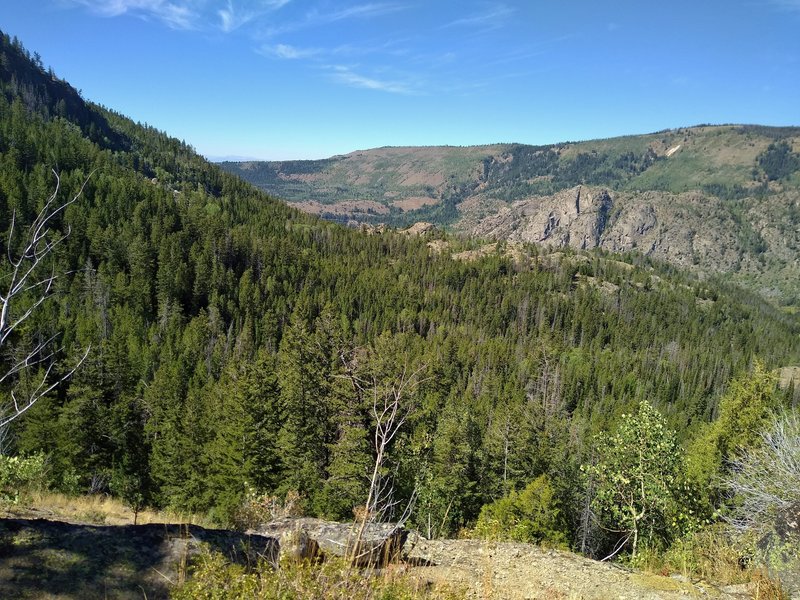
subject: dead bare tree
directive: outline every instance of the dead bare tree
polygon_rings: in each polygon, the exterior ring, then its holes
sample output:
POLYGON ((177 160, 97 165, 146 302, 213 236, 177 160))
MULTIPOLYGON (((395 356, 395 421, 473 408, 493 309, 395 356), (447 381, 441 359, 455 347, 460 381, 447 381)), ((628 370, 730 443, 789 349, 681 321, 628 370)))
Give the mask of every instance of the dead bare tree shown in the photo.
POLYGON ((396 505, 392 497, 393 490, 386 479, 381 477, 381 473, 389 446, 416 407, 414 393, 421 382, 419 377, 426 367, 422 366, 410 373, 405 365, 397 380, 388 382, 379 382, 373 379, 371 383, 372 415, 375 425, 374 442, 376 454, 366 505, 369 513, 383 515, 396 505))
POLYGON ((57 217, 80 197, 91 174, 86 179, 78 192, 70 200, 59 202, 60 182, 59 174, 53 171, 56 181, 55 189, 30 225, 25 229, 18 228, 16 210, 12 215, 6 243, 7 263, 0 278, 0 350, 9 357, 10 364, 0 376, 0 386, 12 386, 7 396, 0 399, 0 438, 4 438, 10 423, 24 414, 39 400, 72 375, 88 355, 88 347, 74 366, 55 378, 51 378, 60 349, 53 347, 58 334, 40 339, 27 349, 9 348, 11 337, 34 312, 55 293, 55 286, 60 274, 55 271, 52 260, 54 251, 70 234, 70 228, 64 233, 54 231, 53 226, 57 217), (17 384, 23 375, 28 379, 25 386, 17 384))
MULTIPOLYGON (((348 358, 343 352, 341 356, 346 375, 357 392, 371 399, 371 413, 375 429, 373 439, 375 455, 365 506, 349 551, 351 561, 358 562, 366 555, 372 552, 372 548, 362 548, 361 542, 368 527, 372 523, 383 521, 389 515, 393 513, 399 502, 395 497, 395 491, 392 478, 384 475, 387 458, 390 445, 416 408, 416 393, 419 386, 424 380, 420 377, 426 368, 425 364, 412 371, 406 364, 397 375, 389 376, 373 373, 365 377, 358 375, 352 357, 348 358)), ((410 516, 416 495, 415 491, 398 521, 401 526, 410 516)))
POLYGON ((797 519, 800 514, 800 413, 793 411, 775 418, 770 429, 762 433, 762 440, 760 445, 747 451, 733 463, 731 472, 725 482, 738 501, 726 519, 739 532, 756 532, 763 535, 774 528, 785 528, 797 530, 797 519))

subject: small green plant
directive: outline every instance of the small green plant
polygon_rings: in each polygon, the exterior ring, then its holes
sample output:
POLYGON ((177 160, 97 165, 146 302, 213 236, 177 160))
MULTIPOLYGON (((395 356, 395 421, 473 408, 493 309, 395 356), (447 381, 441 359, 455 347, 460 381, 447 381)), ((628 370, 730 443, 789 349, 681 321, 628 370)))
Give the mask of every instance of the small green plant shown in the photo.
POLYGON ((19 501, 21 492, 32 491, 43 488, 47 478, 47 467, 45 454, 39 453, 26 457, 0 455, 0 502, 15 504, 19 501))
POLYGON ((484 506, 481 510, 474 532, 477 537, 493 540, 507 540, 531 543, 539 543, 559 547, 566 547, 566 528, 559 503, 547 475, 541 475, 520 492, 512 491, 509 495, 484 506))

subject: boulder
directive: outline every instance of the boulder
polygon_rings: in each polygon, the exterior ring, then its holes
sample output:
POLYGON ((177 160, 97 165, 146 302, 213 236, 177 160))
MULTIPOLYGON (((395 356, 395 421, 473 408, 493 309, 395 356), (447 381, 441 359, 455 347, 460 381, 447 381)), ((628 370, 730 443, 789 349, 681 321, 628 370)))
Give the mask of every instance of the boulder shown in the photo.
MULTIPOLYGON (((288 543, 296 544, 291 539, 302 539, 306 534, 310 543, 315 543, 323 555, 347 557, 357 566, 382 566, 399 560, 408 532, 402 525, 393 523, 373 523, 367 524, 359 539, 360 523, 341 523, 311 518, 284 518, 263 525, 255 529, 251 533, 279 538, 283 547, 285 535, 288 543), (293 533, 302 530, 305 534, 293 533)), ((281 557, 285 551, 281 546, 281 557)))
POLYGON ((279 555, 281 563, 291 562, 296 563, 304 561, 315 561, 320 555, 320 551, 319 546, 315 540, 311 538, 306 530, 301 525, 297 524, 294 528, 285 530, 281 532, 279 540, 279 555))

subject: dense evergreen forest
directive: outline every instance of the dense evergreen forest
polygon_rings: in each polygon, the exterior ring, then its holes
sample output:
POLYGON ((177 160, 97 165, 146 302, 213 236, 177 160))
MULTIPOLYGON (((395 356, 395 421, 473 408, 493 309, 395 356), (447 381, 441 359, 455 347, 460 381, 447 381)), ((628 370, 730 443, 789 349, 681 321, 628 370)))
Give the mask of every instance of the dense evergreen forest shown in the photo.
MULTIPOLYGON (((188 145, 83 98, 5 34, 0 40, 0 255, 7 255, 12 214, 18 227, 31 222, 60 179, 59 196, 66 200, 83 191, 59 218, 58 227, 69 234, 52 256, 58 290, 2 346, 6 365, 42 339, 57 335, 57 370, 66 371, 88 347, 89 355, 77 371, 2 433, 3 454, 46 453, 51 486, 73 493, 112 493, 136 504, 207 513, 223 524, 231 521, 247 496, 297 494, 307 513, 345 520, 366 499, 374 461, 374 399, 397 394, 407 418, 391 442, 379 476, 390 484, 400 512, 415 497, 411 523, 425 532, 447 534, 475 524, 486 505, 547 489, 548 525, 542 536, 589 552, 611 542, 591 530, 585 511, 605 471, 597 464, 598 436, 626 425, 643 401, 656 409, 676 436, 669 453, 718 442, 708 422, 719 422, 721 399, 769 377, 767 370, 799 362, 800 322, 753 295, 717 281, 702 280, 640 257, 525 249, 525 259, 499 253, 464 262, 430 250, 427 238, 388 233, 371 235, 301 214, 205 161, 188 145)), ((36 373, 3 380, 3 395, 26 386, 36 373)), ((468 249, 473 241, 450 238, 452 249, 468 249)), ((795 402, 790 390, 775 393, 775 402, 795 402)), ((711 491, 703 490, 707 502, 717 502, 711 491)))

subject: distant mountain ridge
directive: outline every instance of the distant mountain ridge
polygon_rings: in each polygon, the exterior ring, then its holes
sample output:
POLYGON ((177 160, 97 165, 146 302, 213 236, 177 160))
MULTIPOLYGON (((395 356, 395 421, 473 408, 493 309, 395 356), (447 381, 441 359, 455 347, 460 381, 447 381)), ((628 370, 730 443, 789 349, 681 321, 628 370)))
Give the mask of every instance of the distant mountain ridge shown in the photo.
POLYGON ((386 147, 321 160, 303 161, 221 163, 223 168, 309 212, 342 221, 377 223, 404 226, 424 220, 477 236, 580 248, 600 247, 613 251, 639 251, 705 273, 730 273, 736 281, 781 304, 800 305, 800 127, 770 127, 755 125, 706 125, 635 136, 543 146, 508 144, 467 147, 386 147), (580 195, 587 213, 580 214, 580 195))

